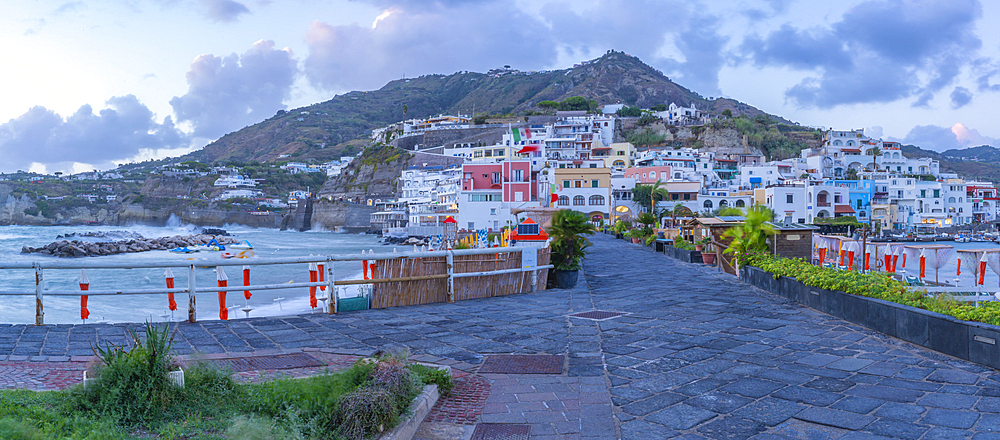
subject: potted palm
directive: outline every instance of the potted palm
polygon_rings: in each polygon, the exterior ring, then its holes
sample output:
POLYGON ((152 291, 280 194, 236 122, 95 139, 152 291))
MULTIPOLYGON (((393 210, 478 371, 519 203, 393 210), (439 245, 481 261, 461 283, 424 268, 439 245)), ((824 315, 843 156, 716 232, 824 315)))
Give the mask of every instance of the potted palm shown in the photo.
POLYGON ((573 288, 577 283, 581 260, 587 253, 586 248, 590 246, 590 241, 584 236, 594 234, 594 228, 585 214, 578 212, 564 209, 557 212, 553 215, 549 229, 549 236, 551 241, 552 255, 556 285, 560 288, 573 288))
POLYGON ((727 230, 722 236, 732 238, 730 246, 722 252, 733 255, 734 268, 739 274, 739 268, 748 254, 767 252, 767 237, 775 234, 774 229, 767 222, 773 220, 773 213, 767 208, 761 205, 755 205, 748 210, 743 223, 727 230))

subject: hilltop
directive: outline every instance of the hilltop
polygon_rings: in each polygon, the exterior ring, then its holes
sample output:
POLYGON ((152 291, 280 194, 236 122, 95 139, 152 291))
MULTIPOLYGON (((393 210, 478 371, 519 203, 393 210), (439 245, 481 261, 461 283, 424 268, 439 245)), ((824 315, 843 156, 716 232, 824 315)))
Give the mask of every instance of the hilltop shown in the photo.
POLYGON ((963 149, 951 149, 940 153, 924 149, 911 145, 906 145, 901 148, 907 157, 928 157, 939 160, 941 171, 956 173, 965 179, 982 180, 1000 183, 1000 149, 987 145, 963 149))
POLYGON ((536 104, 543 101, 559 101, 572 96, 579 96, 605 104, 622 103, 643 108, 674 103, 720 113, 728 109, 735 115, 757 116, 765 113, 747 104, 726 98, 708 99, 670 80, 667 76, 636 58, 620 52, 610 51, 603 56, 568 69, 526 72, 500 68, 486 73, 460 72, 449 75, 427 75, 416 78, 395 80, 374 91, 356 91, 337 96, 327 101, 289 111, 280 111, 269 119, 226 135, 188 156, 205 162, 226 161, 273 161, 284 155, 290 160, 302 161, 312 159, 323 161, 360 152, 366 144, 370 130, 409 118, 418 118, 444 114, 519 114, 541 110, 536 104))

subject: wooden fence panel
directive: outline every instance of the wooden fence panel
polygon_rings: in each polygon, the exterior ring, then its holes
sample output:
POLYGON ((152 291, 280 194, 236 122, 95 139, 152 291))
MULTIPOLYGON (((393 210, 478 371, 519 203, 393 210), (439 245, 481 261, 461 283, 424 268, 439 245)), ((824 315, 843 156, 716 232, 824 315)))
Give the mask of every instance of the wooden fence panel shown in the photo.
MULTIPOLYGON (((447 279, 393 282, 374 284, 373 295, 373 308, 382 308, 442 302, 448 302, 447 279)), ((457 278, 455 280, 455 301, 508 295, 530 291, 531 272, 457 278)), ((420 258, 402 258, 377 261, 374 265, 375 279, 386 279, 430 275, 447 274, 446 257, 420 258)), ((454 256, 454 273, 481 272, 521 268, 521 252, 504 251, 500 247, 495 254, 454 256)), ((537 265, 541 266, 548 265, 550 261, 550 248, 538 249, 537 265)), ((544 290, 547 282, 548 269, 538 270, 536 290, 544 290)))

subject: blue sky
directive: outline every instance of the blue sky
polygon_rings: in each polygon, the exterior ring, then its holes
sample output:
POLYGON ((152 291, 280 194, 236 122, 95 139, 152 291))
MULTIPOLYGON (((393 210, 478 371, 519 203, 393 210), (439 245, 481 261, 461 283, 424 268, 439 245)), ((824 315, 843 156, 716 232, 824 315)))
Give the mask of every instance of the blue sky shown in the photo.
POLYGON ((986 23, 1000 23, 1000 2, 972 0, 883 0, 824 2, 802 0, 660 1, 354 0, 180 0, 36 1, 9 3, 0 17, 0 55, 5 60, 0 76, 0 171, 24 170, 73 172, 108 168, 125 161, 178 155, 201 147, 224 134, 265 119, 279 110, 310 105, 347 91, 376 89, 391 79, 463 70, 484 71, 507 64, 522 70, 565 68, 613 49, 636 55, 677 82, 708 97, 727 96, 806 125, 848 129, 865 128, 870 135, 940 150, 990 144, 1000 147, 1000 125, 995 123, 1000 95, 1000 31, 986 23))

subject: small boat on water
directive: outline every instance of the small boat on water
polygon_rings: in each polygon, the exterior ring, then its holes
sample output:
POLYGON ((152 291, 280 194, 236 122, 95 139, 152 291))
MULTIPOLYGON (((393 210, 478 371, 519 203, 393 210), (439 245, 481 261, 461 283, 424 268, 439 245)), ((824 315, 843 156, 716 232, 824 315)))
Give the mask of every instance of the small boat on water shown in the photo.
POLYGON ((224 259, 229 259, 233 258, 242 259, 253 257, 256 256, 252 250, 244 250, 236 254, 233 254, 229 252, 223 252, 220 256, 224 259))
POLYGON ((230 245, 229 248, 234 249, 238 249, 245 250, 252 249, 254 248, 252 244, 250 244, 248 240, 243 240, 241 243, 235 244, 230 245))
POLYGON ((169 252, 176 253, 185 253, 183 254, 199 252, 199 250, 197 249, 193 249, 186 247, 179 247, 169 251, 169 252))
POLYGON ((226 250, 225 246, 219 243, 216 239, 212 239, 209 243, 202 245, 195 246, 194 248, 200 251, 224 251, 226 250))

